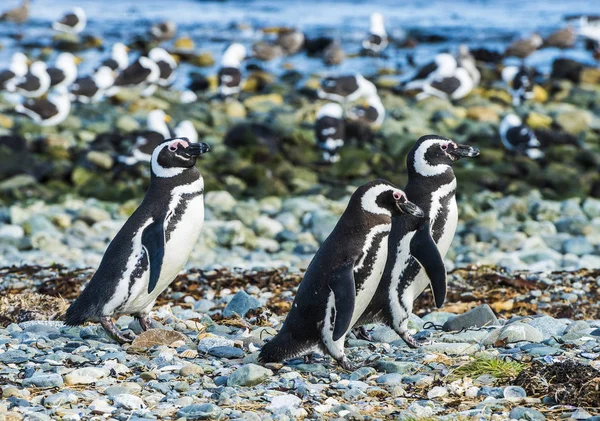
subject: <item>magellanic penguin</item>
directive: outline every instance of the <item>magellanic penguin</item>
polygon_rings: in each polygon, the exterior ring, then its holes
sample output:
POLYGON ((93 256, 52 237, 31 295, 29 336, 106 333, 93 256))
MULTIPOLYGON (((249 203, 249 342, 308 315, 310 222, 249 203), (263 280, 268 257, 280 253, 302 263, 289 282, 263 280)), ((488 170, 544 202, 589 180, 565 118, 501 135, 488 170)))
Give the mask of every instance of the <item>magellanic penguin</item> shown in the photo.
POLYGON ((443 259, 449 248, 455 233, 458 220, 458 212, 455 197, 456 179, 451 166, 460 158, 478 156, 479 152, 478 148, 457 144, 449 139, 434 135, 420 137, 409 153, 407 163, 409 180, 405 190, 408 199, 424 211, 425 217, 422 221, 412 217, 393 218, 388 244, 388 257, 381 281, 371 302, 356 326, 369 322, 381 321, 393 328, 411 348, 419 345, 408 331, 407 325, 409 316, 412 312, 414 301, 430 283, 431 284, 436 306, 440 307, 444 303, 446 292, 446 274, 443 259), (432 246, 437 244, 437 250, 432 246))
POLYGON ((195 166, 197 157, 209 151, 209 146, 204 143, 190 143, 186 138, 173 138, 165 141, 157 146, 152 155, 150 185, 141 204, 126 222, 108 247, 98 269, 82 293, 66 311, 66 325, 80 325, 89 320, 99 320, 106 331, 119 342, 127 342, 131 340, 115 327, 111 316, 121 314, 135 315, 144 331, 150 327, 149 313, 156 299, 172 282, 185 264, 194 245, 198 239, 204 218, 204 205, 203 201, 204 183, 202 176, 195 166))
POLYGON ((376 12, 371 15, 370 20, 370 30, 367 38, 363 40, 362 45, 364 49, 373 53, 379 54, 387 47, 388 43, 388 39, 386 31, 384 25, 384 19, 382 14, 376 12))
POLYGON ((262 363, 277 362, 303 355, 318 350, 329 353, 343 368, 350 369, 350 364, 344 352, 344 341, 347 333, 357 320, 371 300, 382 275, 387 255, 387 239, 391 225, 392 216, 402 213, 423 216, 423 212, 406 198, 405 193, 385 180, 374 180, 358 188, 350 199, 348 206, 330 235, 323 243, 309 265, 299 288, 291 309, 281 329, 273 339, 263 346, 259 358, 262 363))

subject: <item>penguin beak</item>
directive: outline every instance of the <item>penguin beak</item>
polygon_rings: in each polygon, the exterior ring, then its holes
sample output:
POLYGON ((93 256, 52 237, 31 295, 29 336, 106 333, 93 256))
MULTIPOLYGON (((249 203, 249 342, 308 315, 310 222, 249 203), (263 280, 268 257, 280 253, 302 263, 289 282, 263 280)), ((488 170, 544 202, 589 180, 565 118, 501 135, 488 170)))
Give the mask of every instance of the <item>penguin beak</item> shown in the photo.
POLYGON ((471 158, 480 155, 480 150, 476 147, 461 144, 457 144, 455 148, 449 149, 447 153, 451 155, 456 159, 467 157, 471 158))
POLYGON ((184 149, 186 153, 193 156, 199 156, 210 151, 211 150, 210 146, 207 143, 201 142, 197 143, 190 143, 188 147, 184 149))
POLYGON ((403 213, 409 214, 420 218, 424 216, 424 213, 420 207, 409 201, 401 202, 397 201, 396 204, 399 210, 403 213))

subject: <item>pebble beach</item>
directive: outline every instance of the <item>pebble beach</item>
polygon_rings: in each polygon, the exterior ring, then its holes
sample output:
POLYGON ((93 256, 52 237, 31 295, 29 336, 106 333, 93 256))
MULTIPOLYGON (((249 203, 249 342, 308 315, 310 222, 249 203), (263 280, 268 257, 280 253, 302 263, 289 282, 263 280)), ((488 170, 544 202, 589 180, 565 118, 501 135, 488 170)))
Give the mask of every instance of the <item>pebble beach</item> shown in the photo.
MULTIPOLYGON (((13 52, 24 51, 31 60, 53 61, 59 52, 71 52, 82 59, 78 75, 91 74, 116 41, 126 43, 132 57, 159 46, 177 58, 176 81, 147 95, 140 87, 128 87, 89 105, 73 101, 67 118, 48 128, 15 111, 14 93, 0 92, 0 420, 246 420, 250 421, 327 420, 600 420, 600 67, 583 36, 569 49, 541 48, 526 59, 534 80, 531 98, 517 107, 502 77, 503 68, 521 61, 501 56, 508 44, 538 31, 543 37, 566 26, 569 15, 598 13, 591 1, 557 4, 459 0, 451 13, 446 2, 360 4, 351 2, 303 3, 174 1, 168 11, 162 3, 126 1, 109 9, 92 0, 80 1, 88 16, 87 28, 79 35, 56 33, 50 25, 75 3, 34 0, 26 24, 0 22, 0 57, 7 66, 13 52), (261 347, 281 329, 308 264, 335 226, 356 188, 379 177, 403 187, 407 183, 406 156, 418 137, 433 133, 480 148, 479 158, 455 163, 459 224, 445 261, 449 291, 443 307, 436 309, 429 287, 417 300, 408 330, 423 346, 412 350, 391 328, 378 324, 367 325, 372 342, 348 334, 345 348, 350 362, 365 365, 352 371, 343 369, 327 356, 264 364, 257 361, 261 347), (144 332, 129 314, 114 318, 118 328, 137 337, 131 344, 116 344, 97 322, 74 327, 64 325, 64 313, 98 268, 106 248, 142 200, 150 180, 150 163, 122 164, 155 110, 164 111, 173 125, 187 119, 211 151, 196 164, 204 178, 205 223, 185 267, 151 310, 152 329, 144 332), (318 92, 324 77, 358 72, 375 85, 386 118, 342 146, 337 162, 324 163, 314 135, 319 111, 327 102, 318 92), (343 62, 332 65, 306 52, 263 60, 249 58, 243 63, 241 92, 226 99, 218 97, 218 72, 225 47, 238 41, 250 52, 257 43, 272 43, 278 27, 297 27, 309 38, 332 37, 346 53, 343 62), (403 80, 438 53, 456 52, 461 44, 469 45, 482 80, 462 99, 420 98, 402 89, 403 80), (543 143, 543 159, 508 150, 501 140, 500 125, 508 113, 516 113, 543 143), (382 13, 390 43, 385 53, 373 58, 359 47, 375 11, 382 13), (178 23, 177 34, 164 42, 148 38, 148 27, 167 18, 178 23), (261 126, 244 136, 234 127, 261 126)), ((20 5, 12 0, 1 9, 20 5)))

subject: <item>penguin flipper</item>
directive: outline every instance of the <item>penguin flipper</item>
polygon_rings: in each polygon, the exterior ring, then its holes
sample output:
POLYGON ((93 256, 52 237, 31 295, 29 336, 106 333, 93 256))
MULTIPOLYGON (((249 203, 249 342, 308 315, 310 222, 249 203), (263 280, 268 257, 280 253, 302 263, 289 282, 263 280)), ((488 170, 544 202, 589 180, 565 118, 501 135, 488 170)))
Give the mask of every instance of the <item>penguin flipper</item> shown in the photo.
POLYGON ((150 273, 148 288, 149 295, 153 291, 157 284, 159 279, 165 251, 165 238, 164 225, 165 217, 161 216, 145 228, 142 234, 142 245, 145 249, 148 257, 150 273))
POLYGON ((355 285, 353 273, 353 266, 352 262, 342 266, 333 272, 329 286, 335 297, 335 321, 332 339, 337 342, 348 331, 353 315, 355 303, 355 285))
POLYGON ((446 280, 446 271, 444 263, 436 244, 431 236, 429 223, 424 223, 417 231, 413 237, 410 246, 410 251, 412 255, 424 269, 429 278, 435 303, 438 309, 442 306, 445 300, 447 287, 446 280))

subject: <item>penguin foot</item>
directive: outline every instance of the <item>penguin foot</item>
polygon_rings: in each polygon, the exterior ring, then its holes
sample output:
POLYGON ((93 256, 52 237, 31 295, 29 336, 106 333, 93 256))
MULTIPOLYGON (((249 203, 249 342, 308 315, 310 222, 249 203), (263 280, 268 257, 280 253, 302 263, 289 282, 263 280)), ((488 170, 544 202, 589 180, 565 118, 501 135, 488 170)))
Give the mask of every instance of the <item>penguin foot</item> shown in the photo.
POLYGON ((374 340, 369 331, 363 326, 353 329, 353 333, 357 339, 362 339, 371 342, 375 341, 374 340))
POLYGON ((356 367, 352 364, 350 362, 345 355, 341 359, 337 360, 338 364, 345 370, 350 371, 354 371, 359 367, 356 367))
POLYGON ((152 328, 152 320, 149 315, 145 315, 141 316, 135 316, 138 321, 142 330, 146 331, 152 328))
POLYGON ((404 332, 400 334, 401 337, 408 346, 413 349, 418 348, 421 346, 414 338, 414 337, 407 332, 404 332))
POLYGON ((127 343, 131 343, 134 339, 130 337, 125 335, 115 326, 113 321, 110 316, 104 316, 99 320, 102 326, 111 338, 112 338, 121 344, 127 343))

